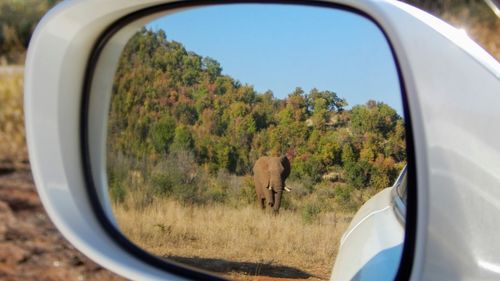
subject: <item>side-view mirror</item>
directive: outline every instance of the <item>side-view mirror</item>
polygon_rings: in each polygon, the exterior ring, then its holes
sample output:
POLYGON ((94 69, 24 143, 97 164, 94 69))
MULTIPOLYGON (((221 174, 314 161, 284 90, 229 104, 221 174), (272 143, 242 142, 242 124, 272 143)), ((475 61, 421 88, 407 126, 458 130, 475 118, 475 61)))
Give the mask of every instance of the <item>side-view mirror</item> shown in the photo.
POLYGON ((488 280, 500 278, 499 198, 500 134, 488 124, 500 117, 500 65, 463 33, 418 9, 396 1, 221 1, 109 0, 63 2, 45 16, 32 37, 27 59, 25 78, 25 111, 30 161, 37 188, 49 216, 60 231, 78 250, 108 269, 133 280, 165 279, 180 280, 273 278, 351 280, 409 279, 413 280, 470 278, 488 280))

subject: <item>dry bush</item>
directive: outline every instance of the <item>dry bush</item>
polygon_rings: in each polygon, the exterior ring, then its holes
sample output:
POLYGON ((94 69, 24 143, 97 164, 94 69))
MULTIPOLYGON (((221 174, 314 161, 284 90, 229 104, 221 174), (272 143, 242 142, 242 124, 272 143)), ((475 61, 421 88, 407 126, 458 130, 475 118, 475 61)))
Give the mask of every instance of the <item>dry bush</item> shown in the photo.
MULTIPOLYGON (((311 223, 305 222, 300 213, 282 210, 277 217, 265 212, 252 205, 236 208, 223 204, 198 206, 182 205, 171 199, 165 198, 154 198, 149 206, 139 209, 124 207, 137 205, 134 201, 140 198, 140 194, 129 194, 123 204, 115 204, 113 208, 116 219, 122 231, 130 240, 144 249, 159 256, 175 259, 181 257, 201 260, 195 265, 212 271, 219 272, 233 278, 244 279, 256 275, 266 275, 266 272, 259 272, 263 265, 285 266, 305 272, 313 278, 328 279, 341 236, 350 221, 352 214, 340 213, 323 213, 311 223), (256 268, 234 273, 229 267, 235 263, 250 264, 256 268), (202 263, 214 259, 220 262, 211 265, 202 263)), ((294 277, 292 273, 297 271, 292 271, 288 277, 294 277)))
POLYGON ((27 152, 25 138, 23 106, 23 75, 21 67, 8 67, 0 67, 0 166, 11 165, 17 166, 22 165, 27 161, 27 152))

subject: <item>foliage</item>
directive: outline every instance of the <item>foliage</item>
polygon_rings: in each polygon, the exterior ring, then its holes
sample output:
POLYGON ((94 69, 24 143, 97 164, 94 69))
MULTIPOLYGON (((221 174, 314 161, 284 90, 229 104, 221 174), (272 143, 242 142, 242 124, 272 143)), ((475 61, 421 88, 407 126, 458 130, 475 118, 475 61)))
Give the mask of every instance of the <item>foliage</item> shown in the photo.
POLYGON ((46 11, 61 0, 4 0, 0 2, 0 62, 15 64, 22 64, 24 60, 26 50, 28 46, 31 35, 34 30, 37 23, 46 11))
POLYGON ((0 170, 5 164, 6 166, 21 167, 26 166, 28 157, 25 136, 24 124, 23 101, 22 93, 23 89, 23 77, 21 68, 13 67, 9 67, 6 69, 0 69, 0 170))
POLYGON ((175 119, 167 115, 160 118, 155 124, 151 126, 150 138, 154 148, 155 152, 161 154, 168 153, 170 146, 174 139, 176 126, 175 119))
POLYGON ((222 67, 216 60, 187 51, 181 43, 168 40, 165 32, 142 29, 127 44, 120 60, 114 84, 109 122, 108 155, 122 155, 120 160, 113 163, 140 174, 140 180, 134 180, 120 169, 109 167, 111 196, 120 203, 129 190, 142 190, 145 196, 141 204, 148 204, 150 196, 174 198, 185 204, 228 204, 236 207, 256 202, 251 173, 252 167, 257 158, 264 155, 278 156, 288 154, 291 158, 292 170, 289 181, 299 188, 283 197, 282 208, 294 211, 299 209, 305 222, 312 222, 319 214, 335 205, 347 208, 360 204, 351 196, 354 191, 379 190, 388 186, 394 180, 406 159, 404 120, 389 106, 381 102, 372 101, 349 108, 346 100, 333 91, 313 89, 308 92, 297 86, 285 99, 276 99, 271 92, 257 93, 251 85, 243 85, 232 77, 222 74, 222 67))
POLYGON ((321 209, 318 203, 314 202, 315 203, 309 203, 305 204, 305 205, 302 212, 302 218, 304 222, 309 223, 313 222, 320 213, 321 211, 321 209))
POLYGON ((168 155, 165 160, 160 161, 153 169, 151 175, 150 184, 146 186, 151 188, 153 193, 158 196, 167 195, 172 196, 181 202, 189 204, 203 204, 206 200, 206 182, 203 173, 196 164, 193 156, 190 152, 180 150, 168 155))

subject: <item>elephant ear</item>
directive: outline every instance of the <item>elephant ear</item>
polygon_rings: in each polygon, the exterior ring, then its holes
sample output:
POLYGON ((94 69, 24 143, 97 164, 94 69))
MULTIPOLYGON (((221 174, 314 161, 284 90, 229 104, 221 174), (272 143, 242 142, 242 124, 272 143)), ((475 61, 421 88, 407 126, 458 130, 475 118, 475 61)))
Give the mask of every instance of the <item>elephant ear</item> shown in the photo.
POLYGON ((283 179, 286 179, 289 175, 291 171, 291 166, 289 160, 287 156, 284 156, 280 157, 280 160, 284 170, 282 176, 283 179))

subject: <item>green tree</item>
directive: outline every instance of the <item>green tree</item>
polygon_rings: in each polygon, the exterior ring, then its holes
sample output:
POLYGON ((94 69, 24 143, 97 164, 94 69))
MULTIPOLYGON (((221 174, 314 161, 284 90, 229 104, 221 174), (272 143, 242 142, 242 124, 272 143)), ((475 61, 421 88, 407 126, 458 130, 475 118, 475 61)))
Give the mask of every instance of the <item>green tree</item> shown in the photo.
POLYGON ((168 153, 169 147, 173 141, 175 136, 176 124, 175 119, 167 115, 165 115, 153 125, 150 131, 150 137, 154 148, 157 153, 165 154, 168 153))
POLYGON ((213 83, 217 77, 221 76, 222 68, 218 62, 212 58, 208 57, 204 57, 202 61, 202 65, 203 69, 207 72, 209 79, 209 81, 213 83))
POLYGON ((171 147, 171 150, 176 151, 192 151, 192 150, 194 146, 194 142, 193 137, 190 130, 187 126, 183 125, 182 125, 175 127, 175 133, 171 147))

